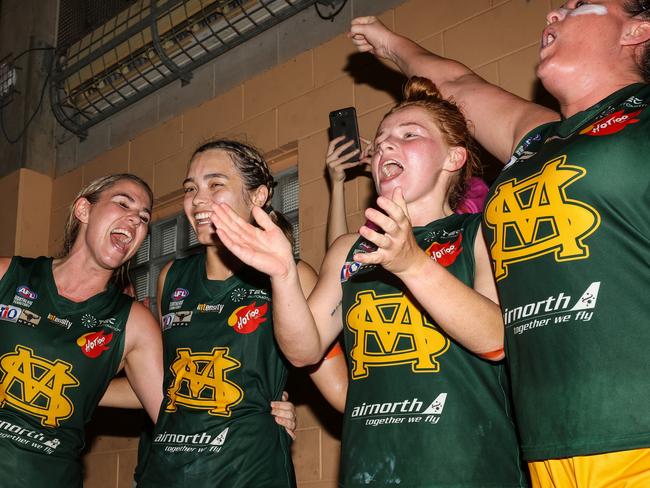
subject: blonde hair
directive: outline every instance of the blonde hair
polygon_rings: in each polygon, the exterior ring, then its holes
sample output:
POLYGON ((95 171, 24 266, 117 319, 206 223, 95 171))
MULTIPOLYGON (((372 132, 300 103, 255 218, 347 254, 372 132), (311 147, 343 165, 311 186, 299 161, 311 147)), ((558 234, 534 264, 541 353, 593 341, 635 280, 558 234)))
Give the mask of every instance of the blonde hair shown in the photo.
POLYGON ((146 191, 151 202, 153 202, 153 195, 152 191, 147 183, 137 176, 129 173, 121 173, 101 177, 94 180, 80 190, 70 207, 69 212, 64 229, 64 245, 62 254, 63 258, 69 254, 78 236, 80 227, 80 222, 75 215, 75 207, 79 199, 84 198, 92 204, 96 203, 99 199, 102 193, 112 187, 117 183, 124 180, 132 181, 139 185, 146 191))

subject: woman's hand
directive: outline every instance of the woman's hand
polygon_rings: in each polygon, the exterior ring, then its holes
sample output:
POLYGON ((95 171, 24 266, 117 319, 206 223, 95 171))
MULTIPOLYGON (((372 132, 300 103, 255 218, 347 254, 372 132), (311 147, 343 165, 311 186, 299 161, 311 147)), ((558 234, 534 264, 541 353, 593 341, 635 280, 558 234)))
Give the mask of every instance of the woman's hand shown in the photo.
POLYGON ((352 20, 350 33, 347 35, 352 41, 360 52, 369 52, 378 57, 386 59, 393 60, 390 45, 391 41, 395 34, 386 27, 383 23, 373 16, 359 17, 352 20))
POLYGON ((366 210, 365 215, 368 219, 383 231, 383 233, 366 225, 362 226, 359 231, 360 235, 377 246, 377 251, 369 253, 357 253, 354 257, 355 261, 365 264, 377 264, 396 275, 404 274, 417 269, 422 262, 429 259, 425 252, 419 247, 414 237, 406 203, 401 188, 397 187, 394 191, 391 199, 380 196, 377 200, 377 204, 385 213, 372 208, 366 210))
MULTIPOLYGON (((326 157, 326 161, 328 172, 332 185, 343 183, 345 179, 345 170, 350 168, 369 163, 365 149, 360 158, 356 157, 360 152, 359 148, 352 151, 346 151, 354 144, 353 140, 344 141, 346 136, 340 136, 330 141, 326 157)), ((362 139, 365 144, 368 144, 368 140, 362 139)))
POLYGON ((282 401, 271 401, 271 413, 274 417, 276 423, 284 427, 286 431, 292 439, 296 440, 295 428, 296 430, 296 414, 295 405, 288 401, 288 394, 285 390, 282 395, 282 401))
POLYGON ((252 212, 253 217, 261 228, 256 227, 243 219, 226 204, 220 203, 212 205, 213 211, 211 219, 216 228, 217 235, 228 250, 244 263, 272 277, 286 277, 292 269, 295 269, 292 247, 282 230, 275 224, 266 212, 259 207, 253 207, 252 212))

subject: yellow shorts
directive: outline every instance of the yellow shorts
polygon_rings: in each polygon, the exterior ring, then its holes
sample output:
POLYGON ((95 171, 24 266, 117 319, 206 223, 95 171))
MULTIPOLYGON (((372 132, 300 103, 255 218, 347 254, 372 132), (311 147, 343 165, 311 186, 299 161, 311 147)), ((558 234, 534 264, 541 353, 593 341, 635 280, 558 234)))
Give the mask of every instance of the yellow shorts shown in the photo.
POLYGON ((553 459, 528 463, 533 488, 650 488, 650 448, 639 449, 585 456, 578 456, 569 458, 553 459))

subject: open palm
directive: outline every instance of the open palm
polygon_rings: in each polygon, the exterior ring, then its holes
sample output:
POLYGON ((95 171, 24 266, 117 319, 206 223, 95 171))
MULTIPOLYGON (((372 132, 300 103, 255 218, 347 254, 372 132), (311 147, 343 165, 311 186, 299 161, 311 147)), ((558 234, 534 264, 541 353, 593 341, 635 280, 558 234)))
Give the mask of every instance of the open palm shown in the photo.
POLYGON ((256 227, 243 219, 226 204, 213 204, 212 221, 216 228, 218 237, 230 252, 246 264, 272 277, 277 276, 285 276, 294 265, 292 246, 282 231, 260 207, 254 207, 252 213, 255 220, 260 227, 256 227))

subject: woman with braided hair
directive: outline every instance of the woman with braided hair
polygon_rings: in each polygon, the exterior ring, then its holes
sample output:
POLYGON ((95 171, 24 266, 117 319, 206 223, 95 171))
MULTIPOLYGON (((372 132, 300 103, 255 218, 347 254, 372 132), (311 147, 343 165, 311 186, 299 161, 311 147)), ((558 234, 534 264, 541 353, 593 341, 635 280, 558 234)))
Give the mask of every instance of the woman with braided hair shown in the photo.
POLYGON ((375 225, 363 225, 357 234, 348 234, 337 239, 327 252, 315 289, 305 301, 288 241, 264 211, 255 207, 252 214, 260 228, 251 225, 224 202, 215 204, 213 217, 219 238, 241 260, 269 275, 273 293, 275 335, 282 350, 293 364, 299 366, 318 361, 330 343, 343 331, 349 374, 342 443, 339 487, 396 485, 421 488, 444 487, 521 487, 527 484, 520 466, 517 440, 509 413, 508 387, 503 362, 503 325, 485 245, 480 230, 480 214, 454 214, 452 204, 478 160, 463 115, 455 104, 444 99, 429 80, 413 77, 405 87, 405 100, 385 115, 374 138, 371 171, 378 195, 377 208, 366 209, 365 216, 375 225))
MULTIPOLYGON (((286 365, 273 337, 272 299, 269 278, 244 264, 223 246, 210 219, 214 202, 228 204, 243 220, 252 221, 251 208, 260 206, 272 220, 286 228, 288 224, 284 216, 273 210, 270 203, 275 183, 266 162, 254 148, 237 141, 217 140, 205 143, 194 152, 183 184, 185 213, 204 249, 201 253, 171 262, 161 270, 158 285, 158 308, 163 328, 164 398, 148 451, 142 460, 138 487, 295 487, 295 479, 291 457, 289 434, 280 425, 295 426, 293 412, 273 402, 281 399, 287 376, 286 365)), ((308 293, 315 282, 315 273, 307 264, 298 262, 303 289, 308 293)))

